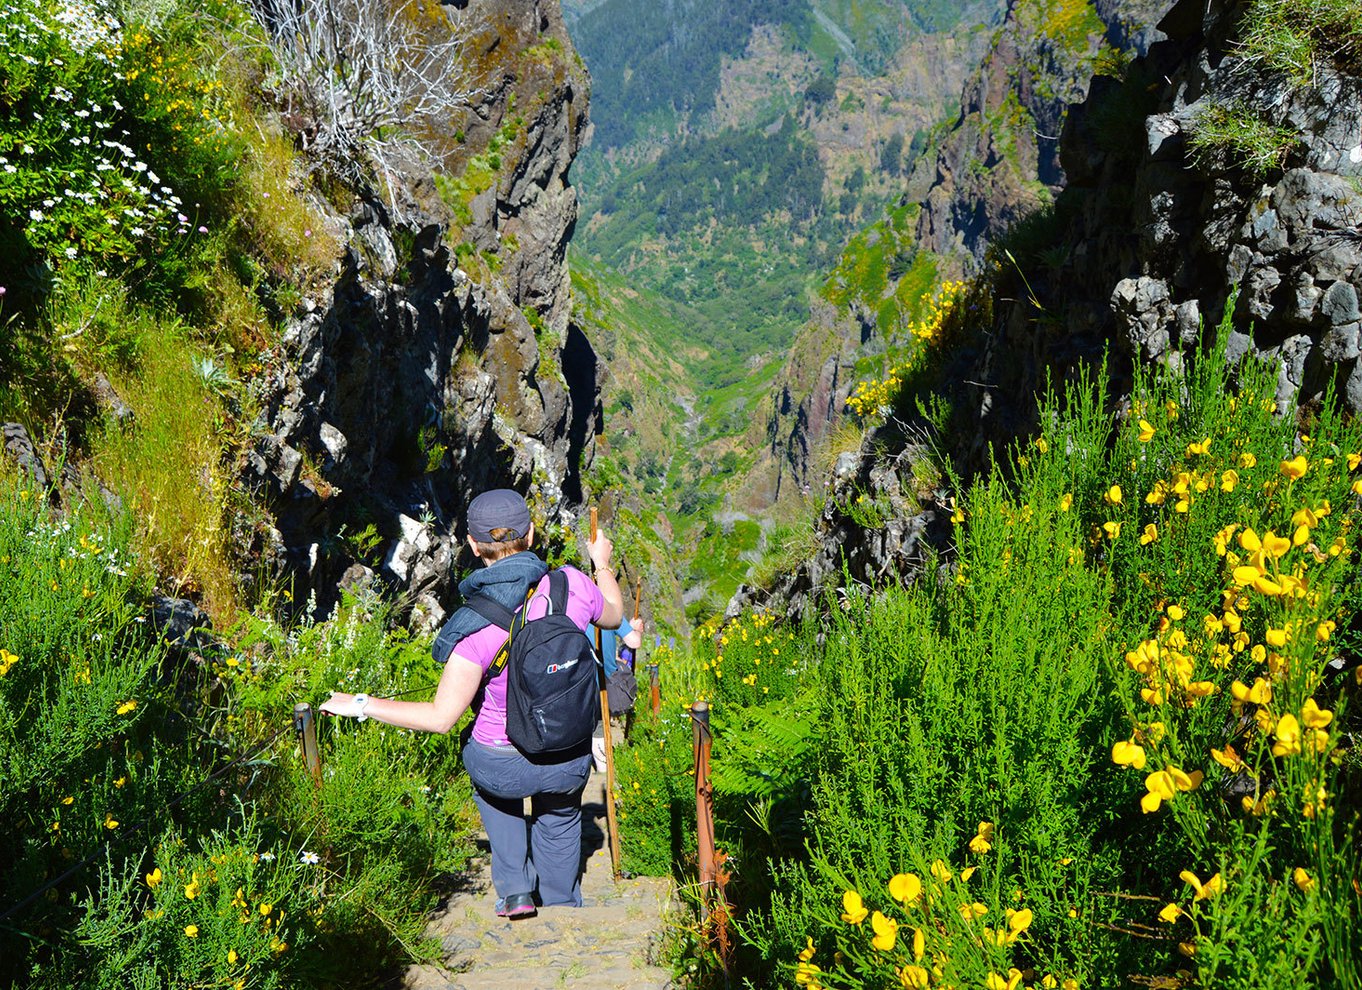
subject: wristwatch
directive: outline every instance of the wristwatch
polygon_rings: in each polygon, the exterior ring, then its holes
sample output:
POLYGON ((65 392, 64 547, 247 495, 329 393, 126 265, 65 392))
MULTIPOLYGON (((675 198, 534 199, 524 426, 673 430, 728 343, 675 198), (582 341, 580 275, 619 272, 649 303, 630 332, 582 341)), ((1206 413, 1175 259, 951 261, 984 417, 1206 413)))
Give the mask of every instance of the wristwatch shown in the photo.
POLYGON ((353 699, 355 706, 355 716, 359 722, 366 721, 368 717, 364 712, 371 698, 366 694, 360 693, 355 695, 353 699))

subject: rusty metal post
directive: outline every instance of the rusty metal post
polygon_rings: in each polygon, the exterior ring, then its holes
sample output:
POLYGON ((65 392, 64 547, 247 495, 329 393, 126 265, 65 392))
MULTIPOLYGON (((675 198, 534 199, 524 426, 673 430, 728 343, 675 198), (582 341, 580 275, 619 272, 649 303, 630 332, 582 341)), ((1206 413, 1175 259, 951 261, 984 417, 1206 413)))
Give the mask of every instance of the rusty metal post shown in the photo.
POLYGON ((691 710, 694 755, 699 877, 702 899, 708 905, 717 885, 717 869, 713 817, 713 794, 710 778, 710 757, 712 740, 709 705, 703 701, 695 701, 691 710))
POLYGON ((316 732, 316 719, 309 703, 299 703, 295 705, 293 725, 302 749, 304 760, 318 789, 322 786, 322 770, 316 732))
POLYGON ((648 669, 650 681, 651 710, 655 717, 660 714, 660 688, 659 665, 655 662, 648 665, 648 669))

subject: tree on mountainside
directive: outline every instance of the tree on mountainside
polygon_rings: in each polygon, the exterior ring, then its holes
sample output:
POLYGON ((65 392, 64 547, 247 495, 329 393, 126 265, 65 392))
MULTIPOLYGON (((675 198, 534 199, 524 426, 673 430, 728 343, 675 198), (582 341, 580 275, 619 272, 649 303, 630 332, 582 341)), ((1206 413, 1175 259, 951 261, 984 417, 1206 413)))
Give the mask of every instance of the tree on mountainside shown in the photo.
POLYGON ((902 133, 895 132, 886 142, 880 152, 880 168, 882 172, 892 176, 901 176, 903 168, 903 153, 904 143, 902 133))
POLYGON ((835 100, 835 80, 833 75, 827 72, 822 72, 808 87, 804 93, 804 101, 806 106, 816 109, 835 100))

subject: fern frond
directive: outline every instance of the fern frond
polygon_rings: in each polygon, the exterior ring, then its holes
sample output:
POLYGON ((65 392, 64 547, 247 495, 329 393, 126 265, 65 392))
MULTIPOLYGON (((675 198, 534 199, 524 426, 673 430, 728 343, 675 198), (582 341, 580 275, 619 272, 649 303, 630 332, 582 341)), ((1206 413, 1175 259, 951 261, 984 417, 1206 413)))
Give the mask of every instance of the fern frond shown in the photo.
POLYGON ((712 780, 716 793, 729 796, 767 797, 780 791, 786 783, 799 777, 805 756, 816 742, 817 728, 815 720, 820 705, 813 691, 801 695, 739 710, 732 715, 732 720, 718 727, 712 771, 712 780))

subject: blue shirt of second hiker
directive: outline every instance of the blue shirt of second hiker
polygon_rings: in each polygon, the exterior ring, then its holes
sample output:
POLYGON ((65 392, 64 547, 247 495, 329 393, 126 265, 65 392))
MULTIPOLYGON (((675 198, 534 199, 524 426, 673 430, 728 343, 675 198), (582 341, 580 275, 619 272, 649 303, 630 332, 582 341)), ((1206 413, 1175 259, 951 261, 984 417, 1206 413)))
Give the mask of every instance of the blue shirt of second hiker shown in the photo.
POLYGON ((622 620, 618 629, 601 629, 601 658, 605 674, 607 678, 613 675, 618 666, 617 655, 620 641, 633 630, 627 618, 622 620))

